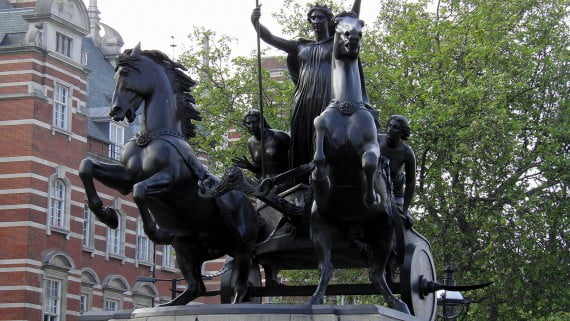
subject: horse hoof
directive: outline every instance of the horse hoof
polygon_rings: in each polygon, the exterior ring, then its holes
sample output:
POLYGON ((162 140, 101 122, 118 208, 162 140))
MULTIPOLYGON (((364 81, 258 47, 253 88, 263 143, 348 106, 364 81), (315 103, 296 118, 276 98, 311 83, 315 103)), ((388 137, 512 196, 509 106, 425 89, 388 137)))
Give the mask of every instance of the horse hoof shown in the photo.
POLYGON ((119 223, 117 214, 116 213, 114 209, 109 207, 102 207, 99 215, 97 215, 101 222, 113 229, 117 228, 119 223))
POLYGON ((321 297, 316 296, 312 296, 310 300, 306 303, 309 305, 318 305, 323 304, 323 298, 321 297))
POLYGON ((402 301, 399 300, 395 302, 391 308, 392 308, 404 313, 412 315, 411 314, 411 312, 409 310, 408 306, 402 301))

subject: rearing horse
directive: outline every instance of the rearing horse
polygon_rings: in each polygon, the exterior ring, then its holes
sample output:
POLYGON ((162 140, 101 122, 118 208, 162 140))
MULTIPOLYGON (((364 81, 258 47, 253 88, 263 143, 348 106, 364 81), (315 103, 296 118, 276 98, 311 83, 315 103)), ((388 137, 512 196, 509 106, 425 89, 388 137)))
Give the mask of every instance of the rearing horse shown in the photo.
POLYGON ((333 46, 331 90, 333 101, 314 121, 316 135, 314 160, 315 168, 312 175, 312 183, 314 199, 311 216, 311 235, 318 258, 320 276, 318 286, 309 303, 314 304, 321 304, 332 272, 331 250, 337 241, 355 240, 366 244, 370 254, 371 264, 369 276, 372 283, 384 297, 390 307, 409 313, 406 304, 394 296, 387 284, 385 277, 385 269, 390 252, 394 227, 391 215, 389 198, 386 185, 386 177, 383 170, 378 170, 380 152, 377 140, 377 129, 371 112, 364 106, 358 60, 363 23, 354 11, 358 11, 359 4, 352 12, 344 12, 334 18, 335 32, 333 46))
POLYGON ((206 178, 217 180, 202 167, 186 139, 194 135, 194 126, 190 120, 200 120, 199 112, 194 108, 194 100, 188 91, 195 82, 181 71, 182 66, 173 62, 164 54, 158 51, 141 51, 140 44, 131 50, 127 50, 119 56, 115 76, 115 87, 110 115, 116 122, 127 118, 130 123, 135 119, 137 110, 144 102, 144 121, 140 132, 124 146, 119 164, 108 164, 84 158, 80 166, 79 174, 85 188, 89 208, 104 224, 116 229, 118 221, 115 210, 104 206, 97 194, 93 178, 125 195, 131 192, 142 218, 145 233, 155 244, 172 244, 177 254, 177 261, 188 287, 184 292, 166 305, 178 305, 185 304, 206 292, 200 273, 202 262, 228 254, 236 258, 237 274, 233 303, 243 301, 247 292, 247 279, 251 264, 252 247, 256 240, 258 228, 258 215, 246 196, 235 190, 214 199, 205 199, 198 196, 198 182, 206 178))

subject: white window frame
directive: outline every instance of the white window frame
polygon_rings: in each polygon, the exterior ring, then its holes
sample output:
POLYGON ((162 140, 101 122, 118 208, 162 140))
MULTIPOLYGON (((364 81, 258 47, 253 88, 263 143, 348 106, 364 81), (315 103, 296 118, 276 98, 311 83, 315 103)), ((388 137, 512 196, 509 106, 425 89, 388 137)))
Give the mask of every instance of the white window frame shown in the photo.
POLYGON ((108 228, 107 231, 107 252, 111 255, 120 256, 122 251, 121 252, 122 245, 121 236, 121 232, 122 224, 119 219, 119 223, 117 228, 115 229, 108 228))
POLYGON ((125 244, 124 240, 125 230, 125 223, 122 214, 118 211, 116 211, 118 218, 118 225, 116 229, 112 229, 107 226, 106 245, 106 250, 107 258, 112 257, 122 259, 124 260, 124 248, 125 244))
POLYGON ((71 57, 73 50, 73 39, 59 32, 56 32, 56 52, 68 57, 71 58, 71 57))
POLYGON ((82 314, 89 311, 89 294, 81 293, 80 296, 80 300, 79 313, 82 314))
POLYGON ((109 158, 117 160, 120 160, 122 149, 124 145, 124 140, 125 126, 113 121, 109 123, 109 140, 111 143, 109 146, 109 158))
POLYGON ((50 278, 46 278, 44 281, 44 295, 43 318, 44 321, 61 321, 62 319, 61 315, 62 309, 62 281, 60 280, 50 278), (54 288, 53 285, 57 285, 54 288))
POLYGON ((82 237, 82 245, 83 249, 93 249, 94 237, 94 223, 93 214, 89 208, 87 204, 84 204, 83 218, 82 237))
POLYGON ((69 128, 69 116, 70 106, 71 88, 59 83, 55 83, 54 87, 53 98, 54 102, 53 107, 53 126, 67 131, 69 128))
POLYGON ((64 180, 57 178, 51 181, 50 188, 49 211, 49 219, 48 217, 49 224, 52 228, 64 230, 66 227, 67 189, 67 187, 64 180))
POLYGON ((115 299, 105 298, 103 301, 103 310, 106 311, 119 311, 120 301, 115 299))
POLYGON ((81 64, 85 66, 87 66, 88 62, 88 52, 86 50, 82 50, 81 53, 81 64))
POLYGON ((162 257, 162 267, 169 270, 174 270, 175 268, 176 255, 172 253, 174 252, 174 251, 171 245, 165 245, 163 246, 162 257))
POLYGON ((137 222, 137 240, 136 257, 137 261, 147 263, 151 263, 152 259, 152 254, 153 244, 145 233, 144 228, 143 222, 140 218, 137 222))

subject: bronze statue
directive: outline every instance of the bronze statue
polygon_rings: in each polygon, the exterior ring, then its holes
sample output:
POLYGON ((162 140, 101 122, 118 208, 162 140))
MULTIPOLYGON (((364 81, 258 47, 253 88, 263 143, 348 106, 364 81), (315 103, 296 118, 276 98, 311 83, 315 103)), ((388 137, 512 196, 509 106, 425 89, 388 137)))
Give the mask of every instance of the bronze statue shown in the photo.
POLYGON ((257 110, 250 110, 244 114, 243 123, 247 130, 252 136, 248 139, 247 144, 248 150, 252 159, 251 163, 246 157, 232 159, 234 165, 241 168, 247 169, 254 173, 258 181, 268 177, 273 177, 288 170, 289 160, 289 153, 290 136, 284 131, 273 129, 264 117, 262 118, 261 113, 257 110), (263 121, 263 133, 261 131, 261 121, 263 121), (264 168, 262 172, 262 157, 264 158, 263 162, 264 168), (262 148, 261 139, 263 135, 263 149, 262 148))
POLYGON ((328 283, 332 274, 332 252, 333 244, 343 238, 353 239, 366 244, 370 251, 370 281, 383 296, 390 307, 410 314, 407 305, 393 294, 387 283, 385 274, 394 232, 394 224, 390 212, 390 200, 384 171, 377 171, 380 158, 380 152, 374 115, 364 106, 360 77, 358 58, 364 22, 358 18, 360 0, 356 0, 353 12, 345 12, 336 16, 334 20, 335 32, 333 45, 331 90, 332 102, 314 121, 316 134, 314 161, 315 169, 312 175, 312 184, 314 199, 311 216, 310 229, 318 260, 320 276, 318 285, 309 304, 322 304, 328 283))
MULTIPOLYGON (((331 58, 333 42, 331 24, 333 13, 329 8, 316 5, 311 7, 307 15, 307 21, 312 25, 315 40, 301 39, 287 40, 274 35, 264 26, 260 24, 260 37, 268 44, 288 53, 287 63, 290 75, 296 87, 293 99, 291 119, 291 133, 290 166, 294 168, 308 163, 312 160, 314 151, 313 144, 314 131, 313 120, 324 110, 331 100, 330 90, 331 58)), ((256 26, 261 15, 260 8, 256 7, 253 11, 251 18, 252 24, 256 26)), ((361 87, 364 103, 368 103, 364 87, 364 79, 360 77, 361 87)))
POLYGON ((409 212, 409 207, 415 191, 416 177, 416 159, 412 148, 403 142, 409 138, 410 134, 410 129, 408 119, 400 115, 392 115, 388 122, 386 130, 386 134, 379 134, 378 138, 381 154, 389 158, 390 174, 392 181, 394 198, 404 222, 410 227, 413 223, 413 219, 409 212))
POLYGON ((187 140, 194 135, 194 126, 189 120, 199 120, 200 116, 194 105, 194 98, 187 92, 195 83, 182 70, 182 66, 174 62, 160 51, 142 51, 139 44, 135 48, 127 50, 118 57, 115 76, 116 82, 110 115, 117 122, 126 118, 130 123, 135 119, 137 109, 144 103, 144 122, 140 132, 124 146, 119 164, 108 164, 86 158, 80 164, 79 175, 84 185, 89 207, 100 220, 112 229, 117 227, 117 214, 113 208, 104 207, 95 188, 94 179, 124 194, 131 193, 142 218, 145 232, 155 244, 172 244, 177 254, 178 265, 188 285, 185 291, 166 305, 183 305, 204 294, 206 290, 200 274, 202 262, 229 254, 236 259, 237 276, 234 286, 234 303, 246 300, 248 274, 251 267, 253 245, 257 240, 259 224, 257 212, 243 193, 234 190, 214 199, 204 199, 198 195, 198 182, 203 180, 215 183, 217 178, 208 173, 197 159, 187 140))

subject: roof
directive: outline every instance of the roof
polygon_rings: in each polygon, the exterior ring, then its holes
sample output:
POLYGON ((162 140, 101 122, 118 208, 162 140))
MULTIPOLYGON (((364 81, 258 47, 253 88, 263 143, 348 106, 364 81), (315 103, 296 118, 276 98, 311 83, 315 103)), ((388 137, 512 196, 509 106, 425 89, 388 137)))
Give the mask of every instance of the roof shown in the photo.
POLYGON ((84 36, 82 44, 83 48, 87 53, 87 68, 91 71, 87 78, 89 86, 88 91, 87 104, 88 108, 109 108, 114 88, 114 83, 113 79, 114 73, 114 67, 105 58, 103 54, 96 45, 92 39, 84 36))
MULTIPOLYGON (((28 29, 29 23, 23 19, 23 15, 27 13, 33 12, 33 8, 23 8, 19 9, 11 8, 6 9, 0 9, 0 45, 7 45, 14 44, 14 41, 22 41, 28 29)), ((4 5, 2 1, 0 4, 4 5)))

